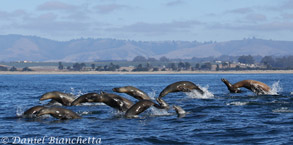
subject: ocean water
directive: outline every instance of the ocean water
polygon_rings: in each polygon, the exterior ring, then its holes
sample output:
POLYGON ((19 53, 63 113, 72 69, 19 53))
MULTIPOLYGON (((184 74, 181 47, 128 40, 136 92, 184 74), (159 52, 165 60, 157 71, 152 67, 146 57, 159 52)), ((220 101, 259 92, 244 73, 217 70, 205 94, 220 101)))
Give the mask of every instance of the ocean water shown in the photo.
MULTIPOLYGON (((201 144, 293 144, 293 89, 292 85, 293 79, 293 74, 186 74, 174 75, 169 75, 0 75, 0 144, 80 144, 201 144), (63 107, 73 110, 82 116, 82 119, 70 120, 59 120, 48 116, 38 119, 32 119, 22 118, 21 115, 25 110, 37 105, 45 105, 49 101, 39 101, 40 96, 46 92, 55 91, 60 91, 73 94, 77 96, 87 93, 104 91, 110 93, 114 93, 111 88, 132 85, 144 91, 154 98, 168 85, 177 81, 190 81, 198 85, 205 90, 206 95, 201 96, 196 92, 184 93, 180 92, 176 93, 171 93, 165 96, 163 99, 171 105, 179 105, 189 113, 184 118, 178 118, 174 110, 164 111, 153 108, 151 108, 139 115, 139 118, 129 119, 123 117, 123 113, 117 111, 103 104, 92 104, 88 103, 81 106, 75 106, 63 107), (251 92, 247 90, 240 94, 230 94, 225 85, 221 82, 221 78, 226 78, 232 83, 246 79, 251 79, 260 81, 269 85, 273 90, 270 95, 257 96, 251 92)), ((135 102, 136 100, 126 94, 118 94, 135 102)))

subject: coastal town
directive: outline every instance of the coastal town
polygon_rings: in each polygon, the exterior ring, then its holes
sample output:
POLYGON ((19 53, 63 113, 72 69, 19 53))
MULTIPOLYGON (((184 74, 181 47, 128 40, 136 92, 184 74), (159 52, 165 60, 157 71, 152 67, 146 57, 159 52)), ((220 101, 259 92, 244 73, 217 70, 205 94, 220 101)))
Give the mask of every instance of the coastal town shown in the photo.
POLYGON ((5 62, 0 62, 0 71, 21 72, 33 71, 64 72, 77 71, 88 72, 90 71, 107 72, 167 72, 202 71, 232 71, 255 70, 289 70, 293 69, 293 56, 279 57, 266 56, 259 58, 248 55, 247 56, 243 55, 244 56, 234 57, 228 61, 220 58, 208 58, 195 60, 195 58, 192 59, 176 60, 169 59, 165 57, 161 57, 160 59, 151 58, 147 58, 142 56, 137 56, 132 61, 121 60, 123 61, 115 60, 102 61, 88 62, 39 62, 27 61, 5 62))

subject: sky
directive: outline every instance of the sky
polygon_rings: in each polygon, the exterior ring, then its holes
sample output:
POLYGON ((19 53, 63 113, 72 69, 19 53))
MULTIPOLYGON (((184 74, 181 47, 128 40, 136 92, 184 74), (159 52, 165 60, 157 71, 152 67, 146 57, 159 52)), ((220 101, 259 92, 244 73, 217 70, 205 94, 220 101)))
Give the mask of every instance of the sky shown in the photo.
POLYGON ((253 37, 262 39, 283 40, 292 41, 293 23, 293 0, 57 0, 7 0, 1 1, 0 10, 0 35, 15 34, 37 36, 55 40, 63 41, 82 38, 109 38, 126 40, 147 41, 169 41, 173 40, 190 41, 197 41, 201 42, 208 41, 220 41, 239 40, 253 37))

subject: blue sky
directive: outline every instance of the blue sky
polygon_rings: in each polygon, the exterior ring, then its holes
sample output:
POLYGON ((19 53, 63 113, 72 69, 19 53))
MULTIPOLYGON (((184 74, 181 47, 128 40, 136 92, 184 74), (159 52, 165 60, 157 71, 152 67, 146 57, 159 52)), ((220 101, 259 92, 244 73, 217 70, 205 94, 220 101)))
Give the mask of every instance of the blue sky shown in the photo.
POLYGON ((10 0, 8 1, 1 1, 0 10, 0 35, 17 34, 38 36, 56 40, 66 40, 82 38, 111 38, 127 40, 156 41, 172 40, 201 41, 221 41, 236 40, 254 37, 263 39, 284 40, 292 40, 293 24, 293 0, 189 0, 89 0, 61 0, 57 1, 45 0, 10 0))

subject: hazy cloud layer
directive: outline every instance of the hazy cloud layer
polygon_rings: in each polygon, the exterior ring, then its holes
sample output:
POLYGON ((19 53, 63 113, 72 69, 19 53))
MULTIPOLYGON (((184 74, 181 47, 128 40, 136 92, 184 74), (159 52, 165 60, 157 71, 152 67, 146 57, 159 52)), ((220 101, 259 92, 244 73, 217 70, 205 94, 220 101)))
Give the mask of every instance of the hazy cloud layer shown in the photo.
POLYGON ((175 6, 184 4, 184 1, 182 0, 174 0, 172 1, 168 2, 167 1, 166 6, 175 6))
POLYGON ((181 31, 188 31, 190 28, 204 24, 198 21, 172 21, 174 22, 166 23, 158 23, 152 24, 150 23, 140 22, 133 24, 125 26, 123 26, 119 28, 111 28, 107 30, 116 31, 130 32, 141 33, 146 33, 163 34, 181 31))
POLYGON ((105 5, 98 5, 93 8, 96 9, 97 12, 103 14, 111 13, 112 12, 121 10, 125 9, 129 9, 130 7, 125 5, 113 4, 109 4, 105 5))
POLYGON ((245 7, 247 8, 239 8, 227 11, 227 13, 241 14, 245 14, 249 13, 254 12, 253 8, 245 7))
POLYGON ((75 10, 77 7, 73 5, 61 2, 55 1, 48 1, 50 2, 46 2, 43 4, 38 6, 37 9, 38 10, 42 10, 49 11, 53 10, 70 11, 75 10))
POLYGON ((139 2, 131 0, 123 1, 112 0, 86 1, 51 1, 49 0, 33 6, 33 8, 25 8, 21 9, 17 8, 9 10, 5 9, 0 9, 0 33, 5 34, 16 33, 43 36, 49 36, 54 39, 68 40, 78 37, 101 37, 125 39, 152 40, 155 35, 157 40, 168 40, 173 39, 190 40, 195 39, 202 41, 214 40, 220 38, 220 41, 224 40, 239 39, 247 37, 248 32, 252 35, 258 35, 263 36, 267 33, 284 32, 283 36, 275 34, 272 39, 277 38, 288 40, 293 27, 293 1, 289 0, 281 0, 277 2, 272 0, 264 1, 258 4, 237 5, 235 1, 226 0, 218 1, 208 0, 204 2, 200 2, 179 0, 168 0, 161 2, 149 2, 147 1, 139 2), (224 37, 216 37, 218 32, 225 34, 224 37), (230 6, 234 3, 235 7, 230 6), (240 37, 235 38, 236 34, 240 37))

